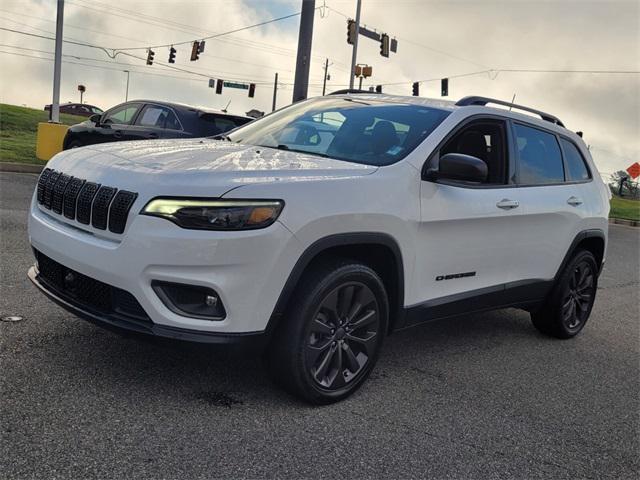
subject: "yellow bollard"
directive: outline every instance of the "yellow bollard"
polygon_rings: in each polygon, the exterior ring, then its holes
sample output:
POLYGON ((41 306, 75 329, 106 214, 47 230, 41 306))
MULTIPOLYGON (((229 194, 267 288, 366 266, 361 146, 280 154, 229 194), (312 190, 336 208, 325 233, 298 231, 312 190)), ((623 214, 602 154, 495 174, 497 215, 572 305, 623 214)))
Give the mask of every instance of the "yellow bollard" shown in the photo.
POLYGON ((63 150, 63 141, 69 126, 56 123, 40 122, 42 123, 38 123, 36 149, 36 154, 37 158, 44 161, 48 161, 50 159, 56 154, 63 150))

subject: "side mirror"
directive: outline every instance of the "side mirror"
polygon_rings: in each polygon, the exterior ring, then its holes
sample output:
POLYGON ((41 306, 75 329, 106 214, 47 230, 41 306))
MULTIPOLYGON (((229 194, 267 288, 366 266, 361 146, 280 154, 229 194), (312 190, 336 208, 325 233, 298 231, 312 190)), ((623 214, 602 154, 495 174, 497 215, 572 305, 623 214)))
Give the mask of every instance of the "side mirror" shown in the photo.
POLYGON ((481 182, 486 181, 488 174, 488 167, 484 161, 476 157, 459 153, 448 153, 439 158, 439 166, 437 171, 432 172, 432 178, 440 179, 444 179, 473 182, 481 182))
POLYGON ((94 114, 89 117, 89 120, 95 124, 96 126, 100 126, 101 114, 94 114))

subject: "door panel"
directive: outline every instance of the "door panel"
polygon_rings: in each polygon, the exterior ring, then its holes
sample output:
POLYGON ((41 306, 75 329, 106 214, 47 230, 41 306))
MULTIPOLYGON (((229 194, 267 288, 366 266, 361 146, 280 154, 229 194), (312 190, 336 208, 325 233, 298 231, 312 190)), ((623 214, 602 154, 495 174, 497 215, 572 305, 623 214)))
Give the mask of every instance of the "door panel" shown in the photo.
POLYGON ((520 203, 519 189, 511 187, 497 188, 468 188, 423 182, 421 192, 422 221, 419 234, 420 242, 417 254, 418 261, 419 283, 423 291, 423 301, 504 284, 511 281, 510 269, 520 251, 517 245, 527 219, 521 207, 500 208, 499 204, 507 202, 520 203))

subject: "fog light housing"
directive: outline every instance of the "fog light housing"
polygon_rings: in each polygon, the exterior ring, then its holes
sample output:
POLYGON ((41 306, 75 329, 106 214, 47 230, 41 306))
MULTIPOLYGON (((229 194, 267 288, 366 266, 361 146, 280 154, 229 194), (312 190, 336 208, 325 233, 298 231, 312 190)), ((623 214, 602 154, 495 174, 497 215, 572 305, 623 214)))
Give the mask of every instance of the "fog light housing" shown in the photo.
POLYGON ((211 288, 200 286, 154 280, 151 285, 153 289, 165 306, 178 315, 200 319, 218 321, 223 320, 226 316, 225 310, 219 295, 211 288))

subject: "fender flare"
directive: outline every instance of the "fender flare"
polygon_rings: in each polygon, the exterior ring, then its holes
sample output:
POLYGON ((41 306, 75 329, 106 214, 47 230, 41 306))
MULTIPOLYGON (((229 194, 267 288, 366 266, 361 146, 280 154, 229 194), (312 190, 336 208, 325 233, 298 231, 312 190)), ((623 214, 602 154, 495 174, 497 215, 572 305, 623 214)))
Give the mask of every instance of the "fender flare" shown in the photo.
POLYGON ((279 296, 266 328, 266 334, 271 335, 276 328, 285 312, 287 306, 303 274, 313 259, 323 252, 334 247, 358 245, 375 245, 387 247, 393 253, 396 265, 396 275, 394 279, 397 283, 397 304, 395 310, 389 313, 397 315, 396 322, 401 320, 404 310, 403 306, 404 300, 404 270, 402 254, 398 243, 391 235, 380 232, 354 232, 330 235, 319 239, 306 248, 292 269, 279 296))
MULTIPOLYGON (((604 245, 605 251, 607 245, 606 236, 603 230, 599 229, 587 229, 589 230, 584 230, 578 233, 575 237, 567 251, 554 277, 554 282, 556 282, 570 260, 578 246, 584 240, 591 238, 596 238, 602 240, 604 245)), ((601 273, 603 266, 603 261, 598 267, 599 269, 598 274, 601 273)), ((603 249, 603 259, 605 252, 603 249)))

